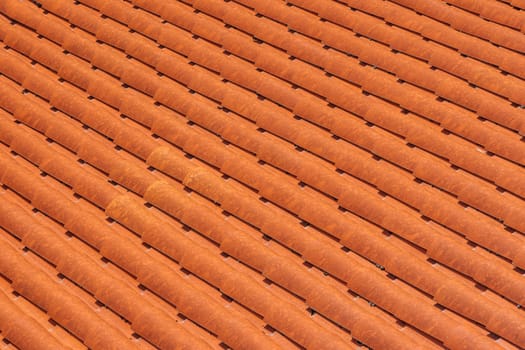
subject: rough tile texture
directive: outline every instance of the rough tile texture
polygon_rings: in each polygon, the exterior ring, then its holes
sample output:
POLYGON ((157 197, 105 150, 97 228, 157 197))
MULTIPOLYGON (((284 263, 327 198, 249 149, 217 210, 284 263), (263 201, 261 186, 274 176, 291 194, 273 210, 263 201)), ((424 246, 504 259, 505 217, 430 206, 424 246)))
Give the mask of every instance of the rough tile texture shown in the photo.
POLYGON ((525 168, 525 2, 521 0, 340 0, 230 0, 0 0, 0 344, 1 349, 378 349, 525 349, 525 168))

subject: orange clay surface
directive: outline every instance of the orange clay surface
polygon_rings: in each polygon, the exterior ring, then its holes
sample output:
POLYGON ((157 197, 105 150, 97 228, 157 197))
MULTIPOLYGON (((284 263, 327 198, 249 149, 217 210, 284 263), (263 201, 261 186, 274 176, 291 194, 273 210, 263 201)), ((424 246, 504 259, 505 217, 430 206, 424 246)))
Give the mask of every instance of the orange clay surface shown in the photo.
POLYGON ((235 349, 258 350, 287 349, 525 349, 525 338, 525 88, 525 0, 229 0, 0 0, 0 345, 0 349, 45 350, 70 349, 235 349))

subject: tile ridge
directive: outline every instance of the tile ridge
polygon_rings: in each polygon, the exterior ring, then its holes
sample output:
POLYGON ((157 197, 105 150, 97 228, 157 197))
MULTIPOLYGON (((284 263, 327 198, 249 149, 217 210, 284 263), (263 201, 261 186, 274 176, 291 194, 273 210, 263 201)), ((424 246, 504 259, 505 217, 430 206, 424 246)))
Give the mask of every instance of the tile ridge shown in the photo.
MULTIPOLYGON (((1 252, 0 256, 0 264, 2 268, 2 274, 11 280, 13 289, 42 308, 57 322, 84 341, 85 346, 103 349, 122 348, 137 348, 122 333, 98 316, 95 311, 77 297, 61 290, 56 282, 39 269, 31 264, 7 242, 1 237, 0 242, 1 252)), ((0 158, 8 157, 2 149, 0 153, 0 158)))
POLYGON ((18 348, 50 350, 72 349, 62 343, 47 330, 43 328, 39 323, 30 316, 24 313, 11 299, 11 298, 2 291, 0 291, 0 330, 5 338, 6 338, 18 348))

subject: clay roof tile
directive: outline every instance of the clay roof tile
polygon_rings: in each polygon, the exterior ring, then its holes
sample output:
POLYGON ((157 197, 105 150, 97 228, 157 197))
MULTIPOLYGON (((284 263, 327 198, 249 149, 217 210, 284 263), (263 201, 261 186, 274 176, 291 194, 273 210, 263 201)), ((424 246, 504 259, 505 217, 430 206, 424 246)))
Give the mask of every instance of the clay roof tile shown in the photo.
POLYGON ((515 307, 524 303, 523 178, 523 77, 522 19, 519 1, 491 2, 380 0, 363 2, 244 0, 229 2, 192 0, 146 1, 96 0, 23 2, 8 0, 0 5, 0 74, 0 247, 0 302, 10 313, 0 313, 0 329, 5 339, 20 348, 130 348, 236 348, 265 349, 280 348, 345 349, 361 343, 374 348, 524 348, 523 317, 515 307), (67 340, 34 324, 50 320, 56 331, 71 334, 67 340), (22 298, 6 300, 3 293, 15 290, 22 298), (31 312, 23 303, 33 303, 41 308, 31 312), (9 325, 14 324, 25 330, 25 338, 9 325))

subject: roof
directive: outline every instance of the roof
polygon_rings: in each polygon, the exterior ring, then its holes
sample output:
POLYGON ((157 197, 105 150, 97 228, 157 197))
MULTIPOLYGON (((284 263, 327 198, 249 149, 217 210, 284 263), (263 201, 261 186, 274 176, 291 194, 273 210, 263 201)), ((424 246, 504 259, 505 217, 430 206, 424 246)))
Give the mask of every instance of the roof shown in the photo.
POLYGON ((0 5, 0 227, 0 349, 442 349, 525 349, 525 168, 525 2, 521 0, 366 0, 287 0, 128 0, 3 0, 0 5))

